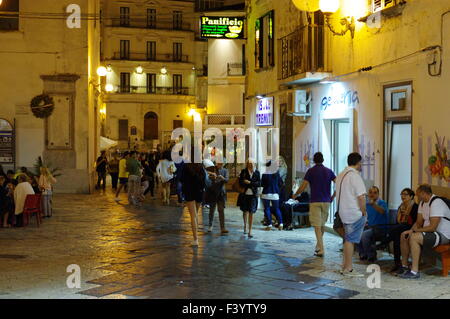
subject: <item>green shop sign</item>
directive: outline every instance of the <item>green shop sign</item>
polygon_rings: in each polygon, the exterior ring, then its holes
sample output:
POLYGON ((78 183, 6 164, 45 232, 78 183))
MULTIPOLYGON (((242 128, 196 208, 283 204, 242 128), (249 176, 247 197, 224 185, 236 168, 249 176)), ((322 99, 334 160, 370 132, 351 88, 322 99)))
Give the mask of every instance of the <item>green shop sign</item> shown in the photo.
POLYGON ((244 39, 244 22, 245 18, 241 17, 214 17, 203 16, 201 19, 201 38, 212 38, 239 39, 244 39))

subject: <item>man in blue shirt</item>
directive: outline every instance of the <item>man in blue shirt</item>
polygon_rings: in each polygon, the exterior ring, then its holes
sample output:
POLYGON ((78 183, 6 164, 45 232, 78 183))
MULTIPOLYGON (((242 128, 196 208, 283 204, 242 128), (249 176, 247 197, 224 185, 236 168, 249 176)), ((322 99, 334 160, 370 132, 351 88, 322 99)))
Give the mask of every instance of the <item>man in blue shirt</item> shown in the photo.
POLYGON ((368 218, 367 226, 368 227, 363 233, 359 247, 360 260, 367 260, 370 262, 375 262, 377 258, 376 247, 375 245, 376 241, 383 239, 386 234, 389 221, 388 207, 387 203, 379 198, 379 188, 375 186, 369 189, 368 200, 366 206, 368 218))

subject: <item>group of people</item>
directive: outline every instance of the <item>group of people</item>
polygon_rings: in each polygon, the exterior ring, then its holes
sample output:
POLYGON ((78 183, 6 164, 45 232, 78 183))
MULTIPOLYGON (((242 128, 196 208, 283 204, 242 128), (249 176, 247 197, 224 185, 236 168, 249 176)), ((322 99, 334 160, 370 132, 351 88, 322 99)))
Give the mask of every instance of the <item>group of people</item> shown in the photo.
POLYGON ((41 194, 41 207, 42 217, 49 218, 53 215, 52 203, 53 185, 57 182, 47 167, 40 167, 39 177, 33 174, 27 168, 23 167, 17 172, 10 170, 5 173, 0 165, 0 226, 4 228, 19 227, 23 227, 23 215, 26 199, 28 195, 41 194))
POLYGON ((353 255, 356 247, 361 261, 377 262, 377 250, 385 247, 392 242, 394 249, 394 266, 390 272, 405 279, 416 279, 420 277, 419 270, 419 263, 422 248, 428 250, 438 246, 450 243, 450 207, 449 200, 434 195, 429 185, 420 185, 416 192, 406 187, 400 194, 402 202, 397 211, 395 221, 391 222, 387 203, 380 198, 380 192, 378 187, 372 186, 367 193, 365 184, 360 174, 362 159, 361 155, 357 153, 349 154, 347 161, 348 167, 336 177, 334 173, 323 165, 324 159, 322 153, 315 153, 314 158, 315 166, 309 169, 304 177, 304 181, 294 197, 309 186, 311 191, 310 210, 310 221, 315 230, 317 242, 314 256, 323 257, 325 253, 323 239, 324 227, 327 220, 330 203, 337 197, 337 211, 335 215, 333 228, 343 237, 343 264, 340 273, 345 276, 356 277, 364 277, 353 269, 353 255), (331 195, 331 186, 332 182, 336 183, 336 192, 331 195), (411 256, 412 262, 408 262, 411 256))

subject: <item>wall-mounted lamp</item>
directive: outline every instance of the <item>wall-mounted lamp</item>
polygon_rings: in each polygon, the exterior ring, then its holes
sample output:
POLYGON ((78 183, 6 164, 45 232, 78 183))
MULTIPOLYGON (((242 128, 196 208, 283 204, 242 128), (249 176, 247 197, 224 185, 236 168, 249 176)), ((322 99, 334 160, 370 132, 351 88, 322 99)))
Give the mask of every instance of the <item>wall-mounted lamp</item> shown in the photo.
POLYGON ((114 88, 115 87, 111 84, 106 84, 105 89, 105 91, 109 93, 112 92, 113 92, 114 88))
POLYGON ((160 71, 162 75, 166 75, 167 73, 168 72, 166 67, 162 67, 160 71))
POLYGON ((107 72, 112 72, 112 68, 111 64, 108 64, 106 68, 107 70, 107 72))
POLYGON ((142 66, 138 66, 136 69, 136 73, 139 74, 143 74, 143 70, 142 66))
POLYGON ((97 75, 101 77, 102 77, 106 76, 108 71, 107 71, 106 67, 102 66, 101 66, 97 68, 97 75))
POLYGON ((189 116, 192 116, 195 122, 199 122, 201 121, 201 117, 199 112, 194 108, 191 108, 188 113, 189 116))
POLYGON ((340 5, 339 0, 320 0, 320 9, 324 14, 326 19, 326 23, 331 32, 335 35, 343 36, 350 31, 351 37, 354 38, 355 28, 355 21, 354 17, 350 17, 342 18, 340 22, 344 27, 341 31, 336 31, 331 24, 331 15, 339 10, 340 5))

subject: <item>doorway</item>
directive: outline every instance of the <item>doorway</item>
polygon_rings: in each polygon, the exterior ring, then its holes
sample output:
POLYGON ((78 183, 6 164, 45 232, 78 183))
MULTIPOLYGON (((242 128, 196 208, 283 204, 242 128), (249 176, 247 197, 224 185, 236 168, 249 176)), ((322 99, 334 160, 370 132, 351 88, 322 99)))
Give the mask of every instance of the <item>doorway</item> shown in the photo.
POLYGON ((144 140, 157 140, 158 138, 158 117, 156 113, 152 112, 147 112, 149 113, 145 114, 144 121, 144 140))

